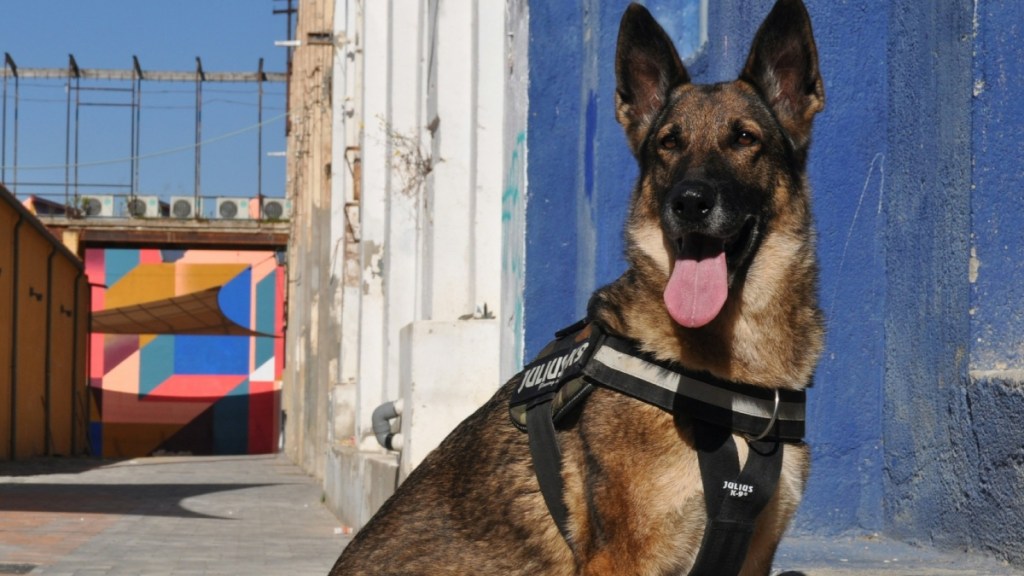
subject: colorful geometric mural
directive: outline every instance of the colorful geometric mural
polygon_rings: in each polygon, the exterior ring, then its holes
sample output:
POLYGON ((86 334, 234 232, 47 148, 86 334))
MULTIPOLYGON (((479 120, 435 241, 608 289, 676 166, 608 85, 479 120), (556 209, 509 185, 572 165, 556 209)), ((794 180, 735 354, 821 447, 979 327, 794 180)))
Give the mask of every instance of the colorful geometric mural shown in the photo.
POLYGON ((134 457, 156 453, 231 454, 276 452, 280 425, 280 395, 283 360, 283 303, 285 274, 273 251, 171 250, 167 249, 86 249, 85 266, 90 283, 94 285, 92 299, 94 312, 157 301, 218 287, 220 312, 235 324, 266 335, 236 336, 173 334, 91 334, 90 339, 90 385, 93 398, 89 431, 92 454, 104 457, 134 457))

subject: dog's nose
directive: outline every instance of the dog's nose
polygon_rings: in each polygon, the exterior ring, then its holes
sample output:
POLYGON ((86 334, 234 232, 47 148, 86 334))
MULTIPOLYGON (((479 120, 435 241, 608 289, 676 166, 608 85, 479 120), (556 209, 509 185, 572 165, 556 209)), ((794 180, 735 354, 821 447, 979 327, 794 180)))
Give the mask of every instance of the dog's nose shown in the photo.
POLYGON ((692 222, 698 222, 706 219, 716 205, 716 195, 712 187, 707 183, 695 181, 683 181, 673 187, 668 200, 668 205, 673 216, 681 221, 692 222))

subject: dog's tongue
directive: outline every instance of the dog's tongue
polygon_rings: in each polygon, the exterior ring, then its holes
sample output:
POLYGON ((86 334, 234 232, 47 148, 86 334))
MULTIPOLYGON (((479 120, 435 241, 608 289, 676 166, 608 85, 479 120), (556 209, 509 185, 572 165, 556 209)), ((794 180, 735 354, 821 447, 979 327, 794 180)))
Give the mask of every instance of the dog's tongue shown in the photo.
POLYGON ((687 242, 683 252, 674 264, 670 278, 664 292, 664 300, 669 313, 676 322, 685 327, 694 328, 704 326, 716 317, 726 301, 728 290, 728 279, 724 246, 722 241, 706 237, 693 235, 687 242))

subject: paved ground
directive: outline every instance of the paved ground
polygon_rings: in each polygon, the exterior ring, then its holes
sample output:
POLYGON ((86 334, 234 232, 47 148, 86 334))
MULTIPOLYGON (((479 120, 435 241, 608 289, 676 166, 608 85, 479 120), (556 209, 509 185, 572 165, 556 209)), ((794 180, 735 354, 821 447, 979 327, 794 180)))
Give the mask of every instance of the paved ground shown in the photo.
MULTIPOLYGON (((223 575, 325 575, 349 537, 341 532, 340 525, 321 503, 321 492, 314 481, 281 456, 246 456, 238 457, 160 457, 111 462, 88 460, 47 460, 0 464, 0 574, 44 574, 52 576, 223 575)), ((785 540, 777 558, 777 574, 815 576, 876 575, 883 576, 998 576, 1024 573, 994 561, 964 554, 946 555, 876 538, 791 537, 785 540)))
POLYGON ((1024 570, 1014 569, 1003 563, 979 555, 962 553, 945 553, 931 549, 920 548, 877 537, 839 537, 791 536, 784 540, 776 557, 776 569, 786 576, 858 576, 867 575, 890 576, 996 576, 1024 574, 1024 570))
POLYGON ((127 460, 114 463, 85 460, 58 460, 0 464, 0 574, 93 575, 325 575, 347 540, 333 515, 321 504, 321 492, 314 481, 281 456, 246 456, 238 457, 161 457, 127 460))

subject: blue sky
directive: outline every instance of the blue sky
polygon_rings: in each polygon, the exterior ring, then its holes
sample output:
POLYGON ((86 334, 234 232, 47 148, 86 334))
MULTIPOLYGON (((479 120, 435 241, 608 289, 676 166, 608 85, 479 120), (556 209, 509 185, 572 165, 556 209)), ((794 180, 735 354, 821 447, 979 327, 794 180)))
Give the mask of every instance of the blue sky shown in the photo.
MULTIPOLYGON (((0 36, 0 52, 8 52, 20 68, 66 68, 71 53, 81 68, 131 69, 134 54, 144 70, 195 71, 195 57, 201 57, 206 72, 255 72, 261 57, 267 72, 284 72, 287 49, 274 46, 274 41, 286 38, 286 17, 272 12, 287 5, 281 0, 33 0, 4 2, 1 13, 4 32, 0 36)), ((202 125, 201 190, 202 196, 255 196, 257 185, 257 92, 255 84, 209 83, 203 85, 202 125)), ((195 184, 195 83, 143 82, 141 91, 139 194, 192 196, 195 184)), ((18 126, 18 194, 56 194, 63 201, 68 120, 65 81, 22 78, 19 83, 18 126), (59 186, 30 186, 29 182, 59 182, 59 186)), ((84 105, 78 107, 79 183, 96 185, 89 190, 125 194, 130 183, 131 124, 130 93, 116 90, 131 87, 130 83, 95 81, 80 84, 89 89, 78 92, 84 105)), ((284 151, 284 83, 264 84, 262 186, 265 196, 284 195, 284 158, 267 156, 267 152, 284 151)), ((13 180, 14 83, 7 81, 6 181, 13 180)))

